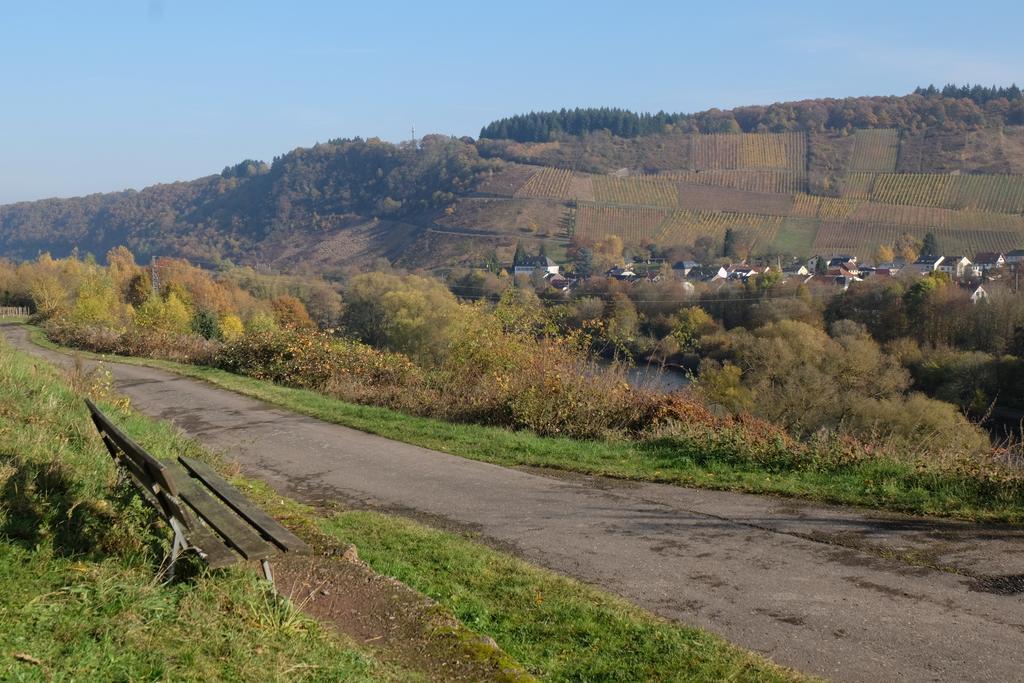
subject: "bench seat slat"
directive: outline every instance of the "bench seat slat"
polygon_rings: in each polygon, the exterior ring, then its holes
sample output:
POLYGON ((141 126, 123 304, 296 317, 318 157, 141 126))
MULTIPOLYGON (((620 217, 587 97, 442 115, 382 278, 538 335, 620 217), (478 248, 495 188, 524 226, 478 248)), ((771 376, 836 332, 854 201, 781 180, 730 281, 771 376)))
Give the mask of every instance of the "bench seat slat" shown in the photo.
POLYGON ((277 547, 260 537, 252 527, 247 524, 216 498, 202 488, 199 482, 191 478, 186 470, 179 465, 170 470, 176 475, 178 486, 178 495, 186 504, 193 511, 228 544, 248 560, 269 558, 279 552, 277 547))
POLYGON ((189 528, 187 536, 189 544, 199 549, 202 553, 205 561, 212 570, 236 564, 242 557, 226 545, 224 541, 212 531, 200 523, 196 523, 189 528))
POLYGON ((310 549, 307 544, 265 512, 254 505, 206 464, 191 458, 180 456, 179 461, 187 468, 226 504, 284 551, 299 553, 309 553, 310 549))

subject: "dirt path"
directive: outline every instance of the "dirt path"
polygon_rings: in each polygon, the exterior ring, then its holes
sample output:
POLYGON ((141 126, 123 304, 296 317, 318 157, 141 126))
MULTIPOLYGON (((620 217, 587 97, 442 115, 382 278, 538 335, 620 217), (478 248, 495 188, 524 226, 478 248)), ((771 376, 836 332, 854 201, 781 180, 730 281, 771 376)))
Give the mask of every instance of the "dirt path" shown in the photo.
MULTIPOLYGON (((435 525, 474 530, 492 542, 534 562, 617 593, 668 618, 703 627, 783 664, 806 672, 845 681, 1020 680, 1024 662, 1024 530, 932 521, 772 498, 505 468, 404 444, 301 416, 200 382, 150 368, 109 363, 119 387, 140 411, 175 422, 182 430, 239 462, 248 475, 260 477, 297 499, 314 502, 332 500, 409 515, 435 525)), ((68 357, 32 346, 22 328, 3 328, 14 346, 65 363, 68 357)))

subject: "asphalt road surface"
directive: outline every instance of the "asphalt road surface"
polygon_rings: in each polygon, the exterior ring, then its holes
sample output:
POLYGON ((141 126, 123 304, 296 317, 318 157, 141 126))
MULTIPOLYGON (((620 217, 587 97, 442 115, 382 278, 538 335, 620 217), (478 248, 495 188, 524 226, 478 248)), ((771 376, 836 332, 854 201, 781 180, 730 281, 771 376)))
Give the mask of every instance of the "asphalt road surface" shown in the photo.
MULTIPOLYGON (((247 475, 264 479, 283 493, 314 504, 330 500, 406 515, 436 526, 476 531, 488 541, 533 562, 611 591, 672 620, 707 628, 733 642, 801 671, 843 681, 1011 681, 1024 679, 1024 531, 1016 528, 986 527, 809 504, 787 499, 701 490, 495 466, 385 439, 303 416, 190 379, 154 369, 110 363, 118 388, 144 413, 174 422, 182 431, 238 462, 247 475)), ((13 345, 52 360, 68 363, 68 357, 33 346, 21 327, 4 326, 3 331, 13 345)))

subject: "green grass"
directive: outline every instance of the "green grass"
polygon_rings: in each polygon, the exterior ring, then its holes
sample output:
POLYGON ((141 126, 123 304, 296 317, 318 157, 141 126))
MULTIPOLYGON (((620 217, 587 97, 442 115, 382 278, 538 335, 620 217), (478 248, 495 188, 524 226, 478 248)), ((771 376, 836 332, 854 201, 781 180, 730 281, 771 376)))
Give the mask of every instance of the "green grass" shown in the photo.
MULTIPOLYGON (((0 578, 0 680, 364 680, 399 679, 399 674, 348 642, 330 634, 273 593, 253 572, 240 569, 195 574, 191 580, 163 586, 155 571, 167 541, 153 531, 151 513, 125 484, 116 484, 114 468, 95 435, 80 397, 71 391, 54 367, 0 346, 0 578)), ((144 442, 168 439, 168 433, 134 418, 129 427, 144 442)))
MULTIPOLYGON (((165 586, 153 579, 154 542, 147 509, 129 489, 112 488, 114 468, 94 434, 80 398, 67 387, 54 367, 0 345, 0 489, 0 679, 159 680, 376 680, 408 677, 331 637, 289 604, 274 597, 254 573, 238 568, 201 574, 192 581, 165 586)), ((357 543, 363 560, 434 598, 476 632, 493 637, 503 649, 545 680, 714 680, 761 681, 794 680, 800 677, 703 631, 673 624, 612 596, 498 552, 466 538, 377 513, 347 512, 325 519, 307 507, 276 495, 265 483, 236 476, 231 480, 257 503, 314 539, 314 545, 357 543)), ((153 420, 108 402, 102 404, 124 430, 159 457, 184 454, 223 465, 196 442, 182 437, 167 423, 153 420)))
MULTIPOLYGON (((831 470, 771 468, 736 456, 737 452, 673 440, 651 441, 580 441, 564 438, 541 437, 531 433, 413 416, 386 408, 351 404, 307 390, 289 388, 212 368, 150 359, 84 354, 88 356, 159 368, 187 376, 309 416, 411 444, 499 465, 544 467, 612 477, 707 488, 796 497, 820 502, 853 505, 908 513, 987 521, 1018 523, 1024 519, 1024 501, 1020 489, 1007 491, 969 478, 917 470, 912 463, 878 459, 831 470)), ((33 341, 49 348, 67 351, 46 340, 41 330, 32 331, 33 341)))
POLYGON ((433 530, 407 520, 366 512, 345 512, 323 522, 322 530, 344 542, 356 543, 361 557, 377 571, 394 576, 451 609, 462 622, 495 638, 502 648, 542 679, 556 681, 599 681, 690 680, 767 681, 792 680, 794 674, 768 665, 762 660, 700 630, 681 627, 655 617, 625 601, 477 544, 459 535, 433 530))
POLYGON ((814 241, 820 226, 820 220, 812 218, 788 218, 783 221, 776 238, 771 246, 771 250, 776 253, 804 256, 812 253, 814 241))

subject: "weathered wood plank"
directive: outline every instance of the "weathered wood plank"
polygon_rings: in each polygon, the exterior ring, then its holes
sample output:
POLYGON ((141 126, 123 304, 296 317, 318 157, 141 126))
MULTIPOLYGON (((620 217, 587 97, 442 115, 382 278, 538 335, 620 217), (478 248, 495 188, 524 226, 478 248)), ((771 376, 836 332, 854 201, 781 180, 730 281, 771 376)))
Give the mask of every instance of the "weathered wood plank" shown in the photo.
POLYGON ((181 456, 177 459, 218 497, 267 538, 283 550, 296 553, 307 553, 311 550, 307 544, 265 512, 254 505, 240 492, 221 477, 206 464, 191 458, 181 456))
POLYGON ((210 568, 215 569, 233 565, 243 558, 233 550, 219 537, 211 530, 197 521, 188 531, 187 538, 190 545, 195 547, 201 551, 204 560, 210 568))
POLYGON ((267 558, 277 554, 279 550, 276 545, 270 543, 258 535, 256 531, 217 498, 212 495, 196 480, 190 477, 185 469, 178 465, 176 471, 179 489, 178 495, 192 511, 247 560, 267 558))
POLYGON ((102 414, 90 399, 85 400, 98 430, 105 435, 128 457, 148 473, 152 479, 172 495, 177 495, 174 482, 167 474, 166 465, 146 452, 116 427, 106 416, 102 414))

